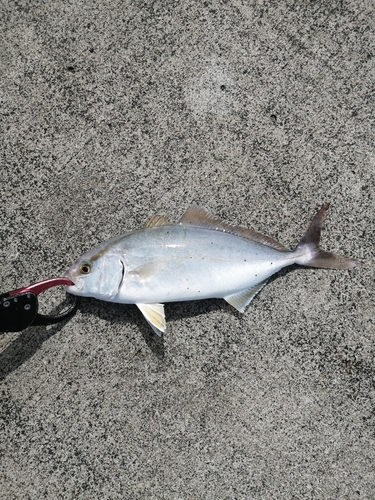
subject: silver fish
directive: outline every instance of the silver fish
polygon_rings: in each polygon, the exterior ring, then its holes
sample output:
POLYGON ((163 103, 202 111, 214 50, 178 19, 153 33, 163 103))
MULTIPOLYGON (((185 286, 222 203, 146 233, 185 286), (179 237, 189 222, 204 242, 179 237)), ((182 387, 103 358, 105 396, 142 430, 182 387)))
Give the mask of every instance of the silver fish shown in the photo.
POLYGON ((152 328, 159 336, 166 330, 163 302, 183 301, 213 298, 222 298, 242 313, 271 276, 283 268, 295 264, 312 267, 334 269, 350 269, 357 265, 357 261, 318 249, 322 226, 329 204, 325 203, 315 215, 302 239, 294 250, 290 250, 277 241, 252 230, 227 223, 215 218, 202 206, 192 205, 175 225, 163 217, 155 216, 141 229, 107 240, 86 253, 71 266, 66 275, 75 285, 66 288, 70 294, 91 297, 112 302, 137 305, 152 328))

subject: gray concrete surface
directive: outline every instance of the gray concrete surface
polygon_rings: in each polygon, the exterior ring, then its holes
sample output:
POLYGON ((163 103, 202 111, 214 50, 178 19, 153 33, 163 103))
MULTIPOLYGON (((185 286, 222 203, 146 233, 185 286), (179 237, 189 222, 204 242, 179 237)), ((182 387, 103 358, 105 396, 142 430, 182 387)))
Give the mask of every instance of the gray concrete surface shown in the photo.
POLYGON ((323 236, 323 247, 360 259, 362 266, 349 272, 296 268, 282 273, 260 293, 242 317, 221 300, 166 305, 168 329, 163 339, 156 339, 136 308, 85 299, 77 315, 66 324, 1 335, 1 435, 0 498, 5 499, 337 499, 375 499, 375 405, 374 252, 375 167, 374 128, 375 26, 374 1, 351 0, 323 2, 209 1, 10 1, 1 2, 0 66, 1 70, 1 263, 0 290, 4 291, 62 273, 83 251, 111 236, 140 226, 156 212, 176 221, 192 201, 200 202, 221 218, 265 232, 293 248, 322 202, 333 202, 323 236))

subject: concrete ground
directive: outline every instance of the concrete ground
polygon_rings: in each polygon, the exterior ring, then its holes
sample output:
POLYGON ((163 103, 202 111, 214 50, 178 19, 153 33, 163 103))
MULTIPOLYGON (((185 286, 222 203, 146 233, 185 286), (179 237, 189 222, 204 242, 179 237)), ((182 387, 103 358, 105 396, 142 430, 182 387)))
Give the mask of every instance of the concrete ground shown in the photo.
POLYGON ((75 318, 53 327, 33 327, 21 333, 1 334, 1 431, 0 499, 375 499, 375 330, 374 326, 375 94, 375 17, 373 0, 333 0, 329 2, 253 1, 107 1, 9 0, 0 6, 1 134, 1 213, 1 292, 63 273, 80 254, 106 238, 141 226, 155 213, 177 221, 192 201, 202 203, 216 216, 263 232, 295 247, 316 210, 327 200, 332 203, 323 237, 323 247, 359 259, 361 266, 349 272, 298 268, 282 272, 260 293, 242 316, 222 300, 166 304, 168 330, 161 340, 153 334, 136 307, 84 299, 75 318))

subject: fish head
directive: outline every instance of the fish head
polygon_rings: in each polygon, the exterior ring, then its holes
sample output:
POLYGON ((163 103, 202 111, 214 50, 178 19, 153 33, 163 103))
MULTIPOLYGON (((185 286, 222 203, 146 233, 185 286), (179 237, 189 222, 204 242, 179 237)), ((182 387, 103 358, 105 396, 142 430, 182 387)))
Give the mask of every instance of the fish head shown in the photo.
POLYGON ((66 275, 75 285, 66 287, 66 291, 74 295, 97 298, 101 300, 114 301, 118 293, 122 283, 125 269, 123 262, 119 256, 112 251, 105 248, 96 247, 79 258, 73 264, 68 270, 66 275))

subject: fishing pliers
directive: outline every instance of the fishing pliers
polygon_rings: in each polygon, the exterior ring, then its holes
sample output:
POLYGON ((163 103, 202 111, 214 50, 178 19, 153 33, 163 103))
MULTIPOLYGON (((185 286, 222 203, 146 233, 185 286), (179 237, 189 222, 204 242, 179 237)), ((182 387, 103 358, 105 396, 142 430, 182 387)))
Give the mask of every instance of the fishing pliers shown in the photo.
POLYGON ((51 278, 25 287, 4 293, 0 295, 0 332, 15 332, 24 330, 30 326, 55 324, 65 320, 74 315, 79 305, 79 297, 68 294, 72 297, 72 304, 64 311, 56 315, 45 315, 38 313, 38 295, 42 292, 55 286, 64 285, 69 286, 73 284, 68 278, 51 278))

